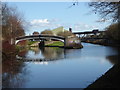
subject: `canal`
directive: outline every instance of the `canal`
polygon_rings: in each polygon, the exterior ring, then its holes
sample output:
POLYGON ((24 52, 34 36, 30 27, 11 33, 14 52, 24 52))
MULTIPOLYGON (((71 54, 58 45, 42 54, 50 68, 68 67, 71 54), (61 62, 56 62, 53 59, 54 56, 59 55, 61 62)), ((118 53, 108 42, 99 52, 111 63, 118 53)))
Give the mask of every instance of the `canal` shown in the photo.
POLYGON ((116 59, 118 52, 116 48, 114 48, 107 46, 95 45, 93 44, 83 43, 81 44, 85 47, 81 49, 67 49, 65 50, 61 48, 45 47, 44 49, 40 49, 36 47, 33 47, 25 50, 21 50, 17 55, 10 56, 12 57, 7 59, 3 64, 3 87, 6 88, 85 88, 101 76, 111 68, 117 62, 116 59))

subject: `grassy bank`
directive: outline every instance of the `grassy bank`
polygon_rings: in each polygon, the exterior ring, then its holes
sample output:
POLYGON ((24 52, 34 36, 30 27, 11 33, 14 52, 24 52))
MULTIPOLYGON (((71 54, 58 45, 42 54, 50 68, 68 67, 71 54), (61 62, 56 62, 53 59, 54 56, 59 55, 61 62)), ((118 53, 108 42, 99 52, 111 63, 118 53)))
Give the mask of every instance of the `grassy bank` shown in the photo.
POLYGON ((28 44, 29 46, 38 42, 39 41, 29 41, 28 44))
POLYGON ((64 43, 60 41, 54 41, 53 43, 49 44, 46 45, 48 46, 64 46, 64 43))

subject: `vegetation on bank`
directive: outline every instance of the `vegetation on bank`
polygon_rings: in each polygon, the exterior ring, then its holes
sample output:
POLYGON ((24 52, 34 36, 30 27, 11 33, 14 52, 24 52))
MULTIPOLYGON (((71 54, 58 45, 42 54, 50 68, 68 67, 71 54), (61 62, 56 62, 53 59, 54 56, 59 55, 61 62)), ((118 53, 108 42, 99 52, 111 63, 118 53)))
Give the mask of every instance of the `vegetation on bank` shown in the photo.
POLYGON ((28 41, 28 44, 29 46, 38 42, 39 41, 28 41))
POLYGON ((110 39, 114 41, 116 41, 120 42, 120 32, 119 27, 120 23, 116 23, 114 24, 113 24, 106 28, 106 36, 110 39))
POLYGON ((5 57, 8 57, 10 57, 14 54, 16 54, 19 49, 18 48, 17 46, 16 48, 15 42, 15 38, 21 36, 25 35, 24 29, 25 31, 25 26, 23 24, 24 20, 25 21, 22 14, 20 13, 16 7, 10 6, 9 7, 8 3, 2 2, 1 4, 2 8, 1 6, 2 16, 1 15, 2 20, 2 54, 3 60, 4 62, 4 58, 9 59, 5 57))
POLYGON ((64 46, 64 43, 60 41, 55 41, 51 44, 47 44, 47 46, 64 46))
POLYGON ((19 36, 25 35, 25 31, 24 33, 25 28, 23 24, 23 21, 25 21, 21 13, 19 12, 18 11, 16 7, 9 6, 7 3, 2 3, 2 11, 1 9, 2 13, 2 41, 7 41, 11 44, 15 44, 15 38, 19 36))
MULTIPOLYGON (((116 47, 120 46, 120 32, 119 27, 120 23, 115 23, 113 24, 109 25, 111 26, 106 27, 105 31, 107 32, 103 33, 102 33, 98 35, 94 35, 88 36, 92 38, 92 37, 103 38, 108 38, 106 39, 97 39, 99 40, 93 39, 84 41, 84 42, 96 44, 102 45, 113 46, 118 46, 116 47)), ((88 37, 87 35, 86 37, 88 37)))
POLYGON ((22 50, 28 49, 30 47, 25 46, 15 45, 16 54, 17 53, 18 53, 22 50))
MULTIPOLYGON (((120 45, 120 32, 119 28, 120 29, 119 14, 120 2, 90 2, 89 1, 88 6, 92 8, 92 10, 95 14, 99 14, 100 16, 100 20, 96 21, 98 22, 102 22, 103 23, 107 21, 108 23, 108 21, 112 23, 112 24, 105 29, 106 32, 105 35, 102 35, 103 39, 105 36, 106 39, 106 37, 108 38, 108 42, 106 42, 103 40, 101 42, 99 41, 94 40, 93 43, 94 41, 99 44, 99 43, 102 44, 113 45, 117 44, 115 45, 120 45)), ((90 41, 91 42, 92 44, 92 41, 90 41)))

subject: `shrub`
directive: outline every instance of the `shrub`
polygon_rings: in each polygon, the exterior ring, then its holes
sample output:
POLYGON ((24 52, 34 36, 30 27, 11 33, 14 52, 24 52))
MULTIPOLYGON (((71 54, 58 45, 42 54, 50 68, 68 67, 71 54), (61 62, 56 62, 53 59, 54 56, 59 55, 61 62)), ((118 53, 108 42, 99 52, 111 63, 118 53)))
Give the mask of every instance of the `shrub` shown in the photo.
POLYGON ((120 41, 120 36, 119 23, 114 23, 116 24, 113 24, 106 28, 106 34, 108 38, 116 41, 120 41))
POLYGON ((42 34, 46 34, 53 35, 53 32, 50 30, 45 30, 40 33, 42 34))

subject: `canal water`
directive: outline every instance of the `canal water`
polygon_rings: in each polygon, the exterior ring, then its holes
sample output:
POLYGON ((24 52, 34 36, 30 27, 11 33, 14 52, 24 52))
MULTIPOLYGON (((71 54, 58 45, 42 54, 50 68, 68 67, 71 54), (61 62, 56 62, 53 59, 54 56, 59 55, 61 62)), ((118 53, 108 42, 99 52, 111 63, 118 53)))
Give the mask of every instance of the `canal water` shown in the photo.
POLYGON ((86 87, 97 79, 110 69, 116 63, 116 59, 115 59, 118 53, 116 48, 109 47, 107 46, 103 46, 85 43, 83 43, 81 44, 85 47, 81 49, 67 49, 65 50, 61 48, 57 48, 45 47, 44 49, 40 49, 36 47, 27 49, 26 50, 22 50, 16 55, 11 57, 12 60, 5 60, 7 61, 3 63, 3 87, 6 88, 6 87, 9 88, 86 88, 86 87))

